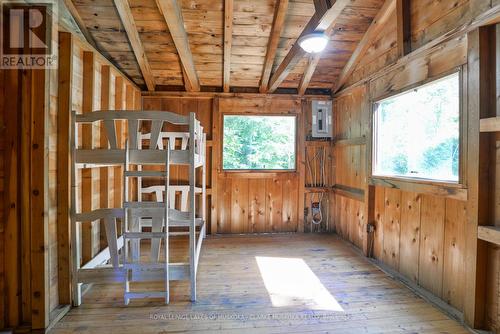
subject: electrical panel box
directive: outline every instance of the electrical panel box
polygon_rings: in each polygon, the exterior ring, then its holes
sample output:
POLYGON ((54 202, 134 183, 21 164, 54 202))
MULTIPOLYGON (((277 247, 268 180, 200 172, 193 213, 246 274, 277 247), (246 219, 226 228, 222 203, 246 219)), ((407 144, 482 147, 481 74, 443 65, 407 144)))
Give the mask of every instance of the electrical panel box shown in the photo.
POLYGON ((312 138, 332 138, 332 133, 333 129, 332 122, 332 101, 320 100, 312 101, 312 138))

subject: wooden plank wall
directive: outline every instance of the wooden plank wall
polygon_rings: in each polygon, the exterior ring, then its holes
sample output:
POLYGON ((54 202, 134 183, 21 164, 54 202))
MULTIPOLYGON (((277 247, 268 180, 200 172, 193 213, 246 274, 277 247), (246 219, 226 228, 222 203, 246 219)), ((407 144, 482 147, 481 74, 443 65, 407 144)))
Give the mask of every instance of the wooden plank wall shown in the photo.
MULTIPOLYGON (((363 192, 366 175, 366 145, 367 123, 363 121, 366 117, 364 108, 366 107, 365 98, 367 93, 365 86, 360 86, 334 100, 333 108, 334 112, 333 118, 335 143, 333 148, 334 164, 334 185, 343 189, 348 189, 359 193, 363 192)), ((363 202, 355 198, 339 195, 337 191, 334 195, 332 212, 335 230, 340 236, 362 248, 363 237, 366 226, 363 202)))
MULTIPOLYGON (((373 187, 373 201, 368 204, 335 193, 333 208, 333 219, 337 233, 360 248, 368 241, 365 216, 372 216, 375 227, 373 239, 373 256, 460 311, 464 311, 465 243, 467 208, 466 197, 457 198, 452 191, 449 197, 439 195, 429 188, 418 183, 402 182, 388 186, 377 185, 373 187)), ((334 132, 336 140, 351 139, 351 144, 342 146, 334 145, 334 165, 335 185, 347 186, 366 191, 370 180, 369 163, 370 124, 371 102, 454 70, 462 69, 466 78, 467 50, 467 36, 463 35, 445 42, 407 59, 398 66, 393 65, 398 60, 395 12, 394 17, 374 41, 347 81, 347 87, 334 96, 334 132), (353 140, 359 136, 366 136, 365 140, 353 140)), ((494 2, 411 0, 411 49, 415 50, 436 38, 470 20, 471 15, 479 13, 498 3, 494 2)), ((497 246, 489 245, 486 323, 488 328, 498 332, 500 328, 499 300, 500 264, 500 250, 497 246)), ((462 93, 467 97, 467 90, 465 85, 462 93)))
POLYGON ((54 206, 55 183, 50 182, 50 177, 54 171, 54 145, 58 137, 53 132, 55 110, 49 95, 54 91, 53 82, 54 70, 35 69, 31 70, 2 70, 0 75, 1 85, 0 112, 2 139, 0 143, 2 153, 0 167, 1 182, 0 257, 0 327, 17 327, 23 324, 28 324, 35 329, 45 328, 49 322, 49 314, 56 306, 50 300, 57 297, 57 289, 53 289, 52 281, 57 279, 57 270, 51 270, 50 265, 57 256, 50 241, 56 222, 56 213, 54 206))
POLYGON ((6 117, 5 112, 5 74, 6 74, 4 70, 0 70, 0 203, 3 203, 0 206, 0 277, 3 279, 0 279, 0 328, 4 328, 6 325, 6 296, 7 292, 5 284, 5 251, 5 217, 6 219, 4 203, 6 199, 5 188, 6 183, 5 178, 6 144, 5 140, 7 132, 5 120, 6 117))

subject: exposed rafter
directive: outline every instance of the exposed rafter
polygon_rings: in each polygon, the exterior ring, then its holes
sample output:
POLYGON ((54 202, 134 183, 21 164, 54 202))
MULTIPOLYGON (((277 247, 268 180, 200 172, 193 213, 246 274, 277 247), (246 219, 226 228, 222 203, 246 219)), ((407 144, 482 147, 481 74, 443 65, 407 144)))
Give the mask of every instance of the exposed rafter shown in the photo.
POLYGON ((230 90, 231 51, 232 47, 232 40, 233 18, 233 0, 224 0, 224 43, 223 78, 223 92, 229 92, 230 90))
POLYGON ((298 90, 298 94, 303 96, 305 92, 313 75, 317 65, 321 57, 320 53, 317 54, 311 55, 308 60, 308 63, 303 75, 299 84, 298 90))
POLYGON ((186 89, 192 91, 200 91, 200 85, 197 73, 195 67, 192 54, 189 45, 188 36, 185 29, 182 14, 181 8, 177 0, 156 0, 157 6, 163 15, 173 40, 183 68, 184 78, 186 89))
MULTIPOLYGON (((315 4, 316 8, 321 9, 321 11, 316 11, 302 32, 299 38, 315 31, 324 31, 331 27, 344 9, 352 0, 339 0, 335 1, 323 0, 324 4, 315 4)), ((305 55, 305 51, 296 42, 292 47, 270 79, 269 87, 269 91, 272 92, 277 89, 293 68, 300 60, 305 55)))
POLYGON ((154 91, 155 87, 155 81, 140 38, 130 7, 128 0, 113 0, 131 45, 133 51, 143 76, 144 80, 149 91, 154 91))
POLYGON ((272 68, 275 58, 281 34, 283 29, 289 2, 288 0, 277 0, 275 7, 273 22, 272 28, 267 47, 266 56, 261 79, 259 91, 262 93, 266 93, 272 68))
POLYGON ((334 93, 340 89, 344 84, 349 76, 351 75, 359 61, 366 52, 387 22, 391 14, 396 8, 396 0, 386 0, 369 27, 345 66, 342 71, 337 82, 332 91, 334 93))
POLYGON ((410 0, 397 0, 396 4, 397 14, 397 41, 398 53, 401 58, 410 52, 411 52, 411 25, 410 0))
POLYGON ((97 50, 97 46, 92 36, 88 30, 86 26, 78 12, 72 0, 64 0, 64 3, 69 12, 70 13, 81 32, 89 44, 91 44, 97 50))
MULTIPOLYGON (((311 80, 317 66, 321 58, 321 53, 320 53, 310 55, 308 61, 307 66, 301 78, 298 88, 298 95, 304 95, 307 88, 311 80)), ((334 27, 335 23, 334 21, 325 31, 326 36, 330 36, 334 27)))

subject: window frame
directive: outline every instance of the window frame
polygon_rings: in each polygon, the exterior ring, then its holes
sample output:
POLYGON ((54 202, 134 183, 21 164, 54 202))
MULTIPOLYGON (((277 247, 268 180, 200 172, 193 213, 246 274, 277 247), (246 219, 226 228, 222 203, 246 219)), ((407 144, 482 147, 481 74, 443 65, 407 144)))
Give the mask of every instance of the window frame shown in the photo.
POLYGON ((253 174, 258 175, 260 174, 269 176, 269 175, 285 173, 298 173, 299 139, 299 115, 296 113, 248 113, 228 112, 220 114, 220 130, 221 137, 220 144, 220 172, 232 174, 239 173, 253 174), (225 116, 255 117, 289 117, 294 119, 295 123, 295 130, 294 134, 295 138, 294 153, 294 169, 224 169, 224 122, 225 116))
POLYGON ((467 65, 463 65, 442 73, 438 75, 432 76, 388 93, 376 98, 372 98, 370 102, 371 108, 370 118, 371 140, 370 148, 369 177, 369 183, 372 185, 380 185, 393 186, 400 183, 417 184, 457 189, 466 189, 466 166, 467 128, 467 96, 466 73, 467 65), (377 127, 376 116, 378 103, 390 98, 396 97, 414 89, 422 87, 457 73, 459 82, 459 155, 458 164, 458 181, 432 179, 420 177, 403 176, 395 175, 380 175, 374 174, 377 158, 377 127))

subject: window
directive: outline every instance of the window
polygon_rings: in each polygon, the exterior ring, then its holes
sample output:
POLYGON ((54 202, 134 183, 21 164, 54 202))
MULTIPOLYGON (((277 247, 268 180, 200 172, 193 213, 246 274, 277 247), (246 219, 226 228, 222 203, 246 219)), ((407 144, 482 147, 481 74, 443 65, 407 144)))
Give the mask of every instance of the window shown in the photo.
POLYGON ((228 170, 295 170, 296 127, 296 116, 248 116, 224 115, 223 120, 223 169, 228 170))
POLYGON ((381 176, 394 176, 418 178, 447 182, 459 182, 459 130, 460 114, 459 73, 455 73, 420 87, 380 101, 375 104, 374 123, 374 163, 373 174, 381 176))

